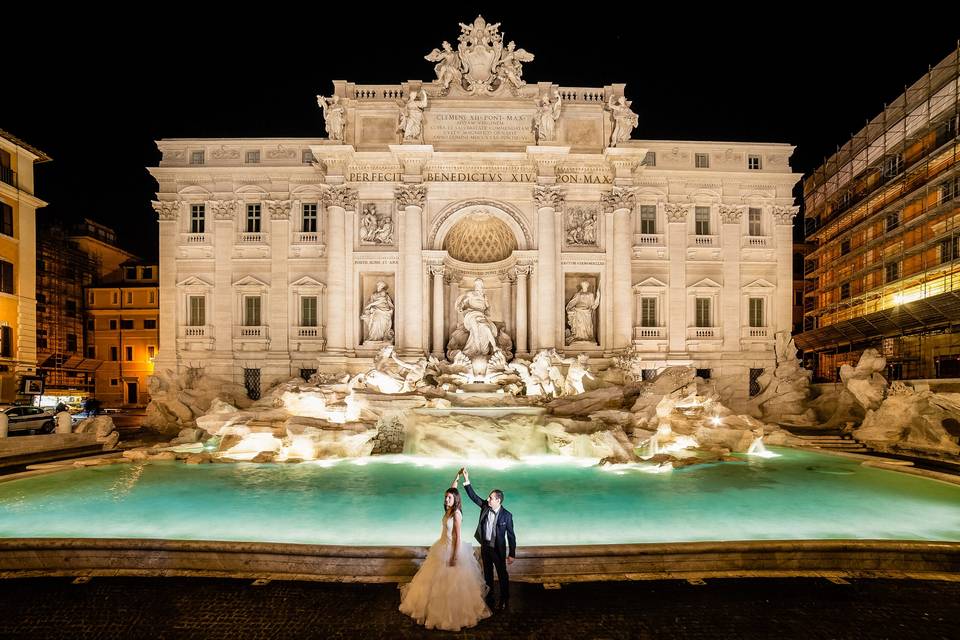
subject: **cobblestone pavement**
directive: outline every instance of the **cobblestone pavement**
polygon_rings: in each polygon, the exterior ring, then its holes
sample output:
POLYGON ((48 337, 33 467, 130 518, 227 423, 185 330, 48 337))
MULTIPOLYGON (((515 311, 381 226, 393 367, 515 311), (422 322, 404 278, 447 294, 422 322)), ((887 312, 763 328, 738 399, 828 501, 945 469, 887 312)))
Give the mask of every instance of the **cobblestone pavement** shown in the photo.
POLYGON ((571 640, 575 638, 862 638, 956 638, 960 632, 960 582, 897 580, 854 580, 840 586, 823 579, 759 579, 709 580, 701 587, 682 581, 577 584, 550 591, 538 585, 515 584, 512 609, 457 634, 426 631, 397 611, 399 593, 394 585, 377 585, 277 582, 254 587, 249 580, 199 579, 95 578, 87 584, 73 584, 69 578, 0 580, 0 638, 279 638, 526 638, 571 640))

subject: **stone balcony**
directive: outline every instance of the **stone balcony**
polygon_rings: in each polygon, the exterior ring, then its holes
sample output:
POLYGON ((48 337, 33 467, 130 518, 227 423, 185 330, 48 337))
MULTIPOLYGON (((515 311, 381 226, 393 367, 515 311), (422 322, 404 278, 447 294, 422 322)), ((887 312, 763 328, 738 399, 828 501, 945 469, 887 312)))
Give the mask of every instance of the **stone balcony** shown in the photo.
POLYGON ((179 327, 177 339, 178 349, 183 350, 208 350, 213 348, 215 341, 213 327, 209 325, 189 325, 179 327))
POLYGON ((687 327, 687 340, 718 340, 722 339, 722 332, 720 327, 687 327))
POLYGON ((772 238, 768 236, 746 236, 743 238, 742 247, 745 249, 765 249, 772 246, 772 238))
POLYGON ((292 351, 321 351, 325 349, 326 342, 325 337, 325 327, 319 325, 317 326, 297 326, 292 328, 290 340, 292 351))
POLYGON ((242 325, 233 327, 233 349, 236 351, 263 351, 269 349, 269 336, 268 327, 264 325, 242 325))

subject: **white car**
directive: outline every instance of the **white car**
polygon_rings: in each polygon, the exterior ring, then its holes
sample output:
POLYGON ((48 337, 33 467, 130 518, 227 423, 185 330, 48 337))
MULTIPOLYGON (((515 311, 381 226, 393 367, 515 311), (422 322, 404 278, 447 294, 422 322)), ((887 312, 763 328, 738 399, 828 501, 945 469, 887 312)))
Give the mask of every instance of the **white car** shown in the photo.
POLYGON ((53 413, 38 407, 28 406, 9 406, 2 409, 8 418, 8 432, 23 431, 30 431, 46 434, 55 432, 55 422, 53 413))

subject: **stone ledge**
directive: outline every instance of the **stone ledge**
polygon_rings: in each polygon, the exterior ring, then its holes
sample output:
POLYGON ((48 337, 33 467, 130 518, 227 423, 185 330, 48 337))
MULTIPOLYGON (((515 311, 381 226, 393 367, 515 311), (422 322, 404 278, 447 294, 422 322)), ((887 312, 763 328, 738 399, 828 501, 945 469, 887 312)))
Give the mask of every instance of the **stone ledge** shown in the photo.
MULTIPOLYGON (((685 578, 752 577, 892 577, 960 580, 960 542, 928 542, 865 540, 788 540, 780 541, 674 543, 520 548, 510 577, 517 581, 538 583, 685 578)), ((58 539, 29 538, 0 540, 0 577, 73 576, 181 576, 251 578, 339 582, 405 582, 415 573, 427 551, 426 547, 360 547, 267 543, 122 539, 58 539)))

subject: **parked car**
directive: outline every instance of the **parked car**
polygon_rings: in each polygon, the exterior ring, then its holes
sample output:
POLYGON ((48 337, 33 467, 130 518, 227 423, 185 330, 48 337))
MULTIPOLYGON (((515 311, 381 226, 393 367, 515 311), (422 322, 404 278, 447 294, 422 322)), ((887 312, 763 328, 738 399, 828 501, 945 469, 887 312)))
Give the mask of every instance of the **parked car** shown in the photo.
POLYGON ((47 434, 54 432, 56 427, 53 412, 32 406, 8 406, 1 408, 8 418, 8 429, 10 433, 17 431, 28 431, 47 434))

